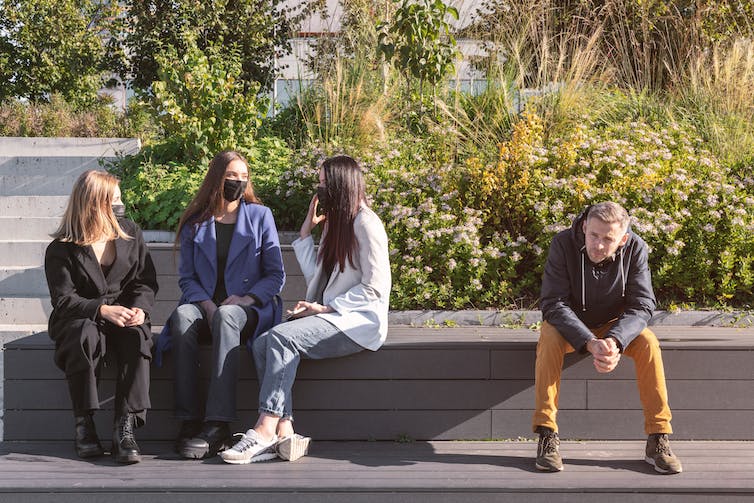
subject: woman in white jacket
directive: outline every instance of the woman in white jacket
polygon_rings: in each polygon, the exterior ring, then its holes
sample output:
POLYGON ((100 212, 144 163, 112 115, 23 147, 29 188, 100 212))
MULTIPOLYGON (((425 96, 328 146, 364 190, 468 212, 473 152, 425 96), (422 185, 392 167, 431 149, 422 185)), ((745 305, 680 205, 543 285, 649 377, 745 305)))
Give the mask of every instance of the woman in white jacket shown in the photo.
POLYGON ((292 244, 307 283, 306 300, 298 302, 290 313, 290 321, 279 325, 258 337, 252 348, 260 385, 259 418, 255 426, 247 431, 233 447, 220 454, 227 463, 242 464, 272 459, 278 456, 291 461, 307 453, 310 439, 294 433, 292 411, 292 388, 300 358, 319 359, 344 356, 368 349, 374 351, 380 348, 387 336, 387 318, 391 281, 387 237, 382 222, 366 204, 364 179, 357 161, 342 154, 325 160, 319 172, 319 184, 300 232, 300 237, 292 244), (319 252, 315 252, 311 230, 324 221, 319 252))

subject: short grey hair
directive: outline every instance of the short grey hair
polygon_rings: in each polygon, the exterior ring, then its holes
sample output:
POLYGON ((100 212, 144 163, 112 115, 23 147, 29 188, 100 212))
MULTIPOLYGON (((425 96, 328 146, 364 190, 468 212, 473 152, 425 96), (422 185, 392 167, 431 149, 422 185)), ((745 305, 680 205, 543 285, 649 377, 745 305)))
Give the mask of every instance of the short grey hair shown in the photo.
POLYGON ((587 220, 591 218, 597 218, 606 224, 619 223, 622 229, 626 230, 629 224, 630 218, 627 211, 620 205, 611 201, 606 201, 595 204, 590 208, 587 216, 587 220))

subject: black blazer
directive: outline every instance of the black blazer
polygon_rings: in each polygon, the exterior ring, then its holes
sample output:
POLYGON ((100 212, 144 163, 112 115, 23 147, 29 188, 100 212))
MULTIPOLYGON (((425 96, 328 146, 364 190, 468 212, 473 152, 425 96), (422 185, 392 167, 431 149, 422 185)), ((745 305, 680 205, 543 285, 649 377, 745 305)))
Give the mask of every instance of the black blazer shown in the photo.
POLYGON ((49 334, 59 348, 62 341, 72 334, 78 342, 83 322, 99 323, 99 307, 103 304, 142 308, 147 316, 145 324, 140 327, 143 333, 142 354, 151 355, 151 330, 149 326, 149 318, 158 288, 155 269, 139 227, 129 219, 118 219, 122 228, 132 239, 115 239, 116 257, 106 277, 103 273, 91 246, 80 246, 73 243, 55 240, 47 247, 45 259, 45 270, 53 308, 48 325, 49 334))

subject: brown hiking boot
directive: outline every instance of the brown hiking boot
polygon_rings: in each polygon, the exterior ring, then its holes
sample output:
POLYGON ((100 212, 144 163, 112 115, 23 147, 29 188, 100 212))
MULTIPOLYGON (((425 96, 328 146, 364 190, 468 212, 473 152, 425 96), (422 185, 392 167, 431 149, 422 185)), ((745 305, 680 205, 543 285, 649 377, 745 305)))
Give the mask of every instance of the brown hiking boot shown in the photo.
POLYGON ((548 428, 540 426, 536 431, 539 435, 539 439, 537 451, 537 455, 535 465, 538 470, 550 472, 555 472, 564 470, 561 457, 559 453, 559 448, 560 442, 558 433, 548 428))
POLYGON ((682 466, 680 461, 672 452, 670 446, 669 439, 667 434, 650 434, 647 439, 645 460, 648 464, 653 465, 656 471, 663 474, 674 474, 682 472, 682 466))

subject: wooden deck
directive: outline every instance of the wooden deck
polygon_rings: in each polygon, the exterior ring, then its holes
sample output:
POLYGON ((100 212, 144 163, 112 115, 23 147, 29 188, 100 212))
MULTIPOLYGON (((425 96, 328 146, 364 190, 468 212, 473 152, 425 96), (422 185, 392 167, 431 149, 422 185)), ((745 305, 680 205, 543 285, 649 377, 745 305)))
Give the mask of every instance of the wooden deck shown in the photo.
POLYGON ((170 451, 169 443, 142 443, 144 461, 130 466, 115 465, 108 457, 88 462, 74 457, 71 443, 4 443, 0 449, 0 501, 33 502, 138 501, 194 502, 220 498, 222 502, 293 501, 364 502, 368 501, 429 502, 463 501, 467 503, 500 501, 552 502, 577 501, 646 502, 751 501, 754 496, 754 442, 673 441, 673 449, 684 463, 684 474, 661 476, 643 461, 643 441, 563 442, 561 449, 566 469, 560 473, 539 473, 532 466, 536 445, 533 441, 509 442, 441 442, 314 442, 311 455, 293 463, 277 461, 238 466, 225 465, 217 458, 201 461, 183 461, 170 451))

